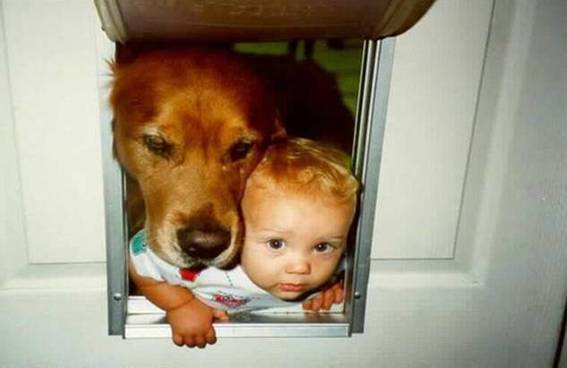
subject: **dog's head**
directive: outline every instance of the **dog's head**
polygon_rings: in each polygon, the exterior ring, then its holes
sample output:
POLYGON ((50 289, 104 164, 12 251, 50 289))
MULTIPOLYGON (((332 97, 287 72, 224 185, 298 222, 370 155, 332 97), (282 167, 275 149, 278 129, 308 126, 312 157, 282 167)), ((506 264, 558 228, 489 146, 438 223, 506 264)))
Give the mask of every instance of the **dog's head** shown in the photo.
POLYGON ((191 267, 197 264, 213 265, 219 267, 227 265, 237 255, 242 239, 242 227, 239 205, 246 180, 261 158, 266 146, 275 138, 285 135, 273 97, 269 90, 238 56, 223 50, 177 48, 146 51, 127 61, 118 61, 113 64, 114 75, 110 100, 115 118, 113 131, 116 156, 125 169, 139 184, 146 208, 145 225, 149 244, 153 251, 165 260, 180 267, 191 267))

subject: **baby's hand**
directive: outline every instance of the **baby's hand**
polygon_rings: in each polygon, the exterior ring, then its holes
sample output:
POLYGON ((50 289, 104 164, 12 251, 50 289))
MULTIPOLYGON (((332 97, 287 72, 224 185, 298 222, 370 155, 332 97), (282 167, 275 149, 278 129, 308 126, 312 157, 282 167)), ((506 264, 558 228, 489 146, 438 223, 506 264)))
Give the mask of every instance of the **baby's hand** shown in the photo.
POLYGON ((312 298, 307 300, 303 304, 303 309, 318 312, 320 309, 328 311, 333 304, 339 304, 343 302, 344 298, 344 290, 341 282, 337 282, 330 287, 325 289, 318 294, 312 298))
POLYGON ((175 344, 179 346, 183 346, 204 348, 208 344, 213 345, 216 341, 216 335, 212 323, 214 318, 224 320, 228 319, 226 312, 215 310, 204 304, 195 298, 187 303, 166 312, 166 317, 172 329, 172 339, 175 344))

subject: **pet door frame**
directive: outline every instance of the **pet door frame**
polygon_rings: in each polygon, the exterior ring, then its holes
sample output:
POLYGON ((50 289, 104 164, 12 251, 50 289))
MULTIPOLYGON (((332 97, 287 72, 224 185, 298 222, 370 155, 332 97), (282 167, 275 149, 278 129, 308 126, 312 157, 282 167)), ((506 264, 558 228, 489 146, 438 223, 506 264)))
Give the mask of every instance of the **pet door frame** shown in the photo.
MULTIPOLYGON (((353 151, 353 171, 362 183, 357 221, 354 225, 354 251, 347 255, 344 311, 339 313, 299 313, 293 314, 251 313, 239 314, 229 321, 214 322, 217 337, 347 337, 354 333, 363 333, 367 297, 367 287, 370 269, 370 256, 372 241, 377 239, 374 235, 374 225, 382 152, 395 45, 394 37, 381 40, 364 40, 357 103, 353 151)), ((119 163, 113 158, 111 113, 106 106, 106 95, 101 92, 101 134, 103 161, 107 263, 108 329, 110 335, 121 335, 125 338, 171 337, 171 332, 163 313, 142 296, 129 296, 128 289, 127 262, 128 234, 124 203, 125 199, 125 179, 119 163)))

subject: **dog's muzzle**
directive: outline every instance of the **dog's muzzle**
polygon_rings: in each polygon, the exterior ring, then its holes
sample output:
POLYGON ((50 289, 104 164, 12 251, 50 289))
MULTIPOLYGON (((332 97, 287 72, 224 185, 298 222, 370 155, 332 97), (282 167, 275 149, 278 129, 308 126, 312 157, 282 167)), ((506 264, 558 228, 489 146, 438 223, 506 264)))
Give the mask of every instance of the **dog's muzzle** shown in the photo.
POLYGON ((192 259, 207 260, 211 260, 219 255, 230 246, 231 236, 231 232, 220 228, 218 229, 205 229, 185 228, 177 231, 178 244, 184 253, 192 259))

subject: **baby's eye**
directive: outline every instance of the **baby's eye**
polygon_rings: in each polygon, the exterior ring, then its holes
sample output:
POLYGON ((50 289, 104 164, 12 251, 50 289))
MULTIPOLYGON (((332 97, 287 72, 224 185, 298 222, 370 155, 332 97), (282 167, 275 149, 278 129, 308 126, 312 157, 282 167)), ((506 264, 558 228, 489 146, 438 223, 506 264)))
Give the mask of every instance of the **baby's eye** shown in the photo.
POLYGON ((331 252, 334 248, 331 244, 327 243, 319 243, 314 246, 314 250, 318 253, 327 253, 331 252))
POLYGON ((271 239, 273 240, 269 240, 267 244, 271 249, 276 250, 282 249, 285 245, 285 243, 280 239, 271 239))

